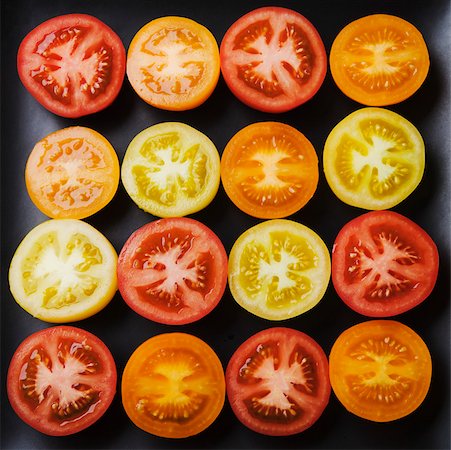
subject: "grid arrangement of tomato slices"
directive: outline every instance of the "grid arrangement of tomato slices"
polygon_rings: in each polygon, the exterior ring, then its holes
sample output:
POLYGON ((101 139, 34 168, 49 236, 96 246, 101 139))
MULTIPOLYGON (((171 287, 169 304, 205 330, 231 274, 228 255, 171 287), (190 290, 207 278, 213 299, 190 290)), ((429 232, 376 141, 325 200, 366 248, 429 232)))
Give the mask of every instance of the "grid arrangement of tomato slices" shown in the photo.
MULTIPOLYGON (((71 14, 51 19, 29 32, 18 50, 18 71, 24 86, 49 112, 73 119, 100 112, 114 101, 126 76, 139 97, 153 107, 181 112, 201 106, 213 92, 221 73, 231 92, 248 107, 268 113, 284 113, 312 99, 322 85, 329 64, 338 89, 362 106, 337 124, 326 139, 323 153, 313 147, 307 136, 282 121, 251 123, 233 136, 222 153, 204 133, 181 122, 157 123, 132 138, 121 167, 111 144, 96 131, 76 125, 59 130, 41 139, 30 154, 25 171, 26 186, 34 205, 50 218, 26 235, 11 260, 9 279, 14 300, 31 315, 52 324, 80 321, 101 311, 118 291, 133 311, 149 320, 172 326, 174 332, 151 337, 131 354, 122 376, 121 393, 123 406, 132 423, 148 433, 167 438, 185 438, 202 432, 217 419, 227 398, 239 422, 255 432, 275 436, 297 434, 316 424, 327 406, 331 393, 353 414, 371 421, 386 422, 404 417, 420 406, 430 387, 432 364, 427 346, 417 333, 393 318, 421 304, 431 293, 437 280, 439 259, 436 245, 426 231, 406 217, 390 210, 410 195, 420 183, 424 172, 424 144, 420 132, 406 119, 383 107, 405 100, 419 89, 429 71, 429 53, 418 29, 396 16, 374 15, 351 22, 337 36, 329 56, 314 25, 299 12, 280 7, 262 7, 240 17, 226 32, 219 47, 208 28, 188 18, 167 16, 150 21, 134 37, 126 54, 120 38, 105 24, 86 14, 71 14), (212 347, 195 336, 180 332, 177 326, 203 319, 218 305, 228 284, 233 298, 246 312, 275 324, 243 341, 226 364, 226 371, 212 347), (368 320, 342 332, 328 356, 312 336, 280 324, 317 306, 331 282, 342 302, 368 320), (367 211, 343 226, 330 251, 317 233, 291 217, 314 198, 319 180, 318 158, 321 153, 326 181, 339 200, 367 211), (130 199, 155 219, 132 233, 118 253, 101 233, 82 220, 108 205, 119 186, 119 177, 130 199), (222 183, 230 202, 243 213, 261 220, 237 238, 229 254, 214 230, 187 216, 208 207, 222 183)), ((14 354, 8 374, 8 396, 15 411, 27 424, 48 435, 68 435, 84 430, 101 417, 109 407, 116 392, 116 368, 112 354, 99 339, 80 328, 64 325, 50 327, 25 339, 14 354)))

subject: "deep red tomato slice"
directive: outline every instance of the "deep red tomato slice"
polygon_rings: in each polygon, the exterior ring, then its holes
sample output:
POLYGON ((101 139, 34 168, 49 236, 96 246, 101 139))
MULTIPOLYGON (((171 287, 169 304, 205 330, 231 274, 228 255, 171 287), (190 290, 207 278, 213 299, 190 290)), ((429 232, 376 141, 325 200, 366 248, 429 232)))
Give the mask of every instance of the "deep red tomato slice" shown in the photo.
POLYGON ((249 106, 258 110, 276 113, 288 111, 304 103, 314 96, 323 83, 327 69, 327 58, 325 48, 319 33, 309 20, 294 10, 272 6, 255 9, 240 17, 226 32, 221 43, 220 50, 221 69, 225 82, 236 97, 249 106))
POLYGON ((184 218, 165 218, 148 223, 133 233, 123 246, 118 259, 118 284, 121 295, 129 306, 140 315, 157 322, 168 324, 186 324, 200 319, 213 310, 220 300, 226 287, 228 258, 223 245, 214 232, 200 222, 193 219, 184 218))
POLYGON ((95 17, 84 14, 68 14, 52 18, 40 24, 24 37, 20 45, 17 58, 18 73, 23 84, 35 99, 51 112, 64 117, 76 118, 97 112, 109 106, 117 96, 122 86, 125 73, 125 48, 119 36, 107 25, 95 17))
POLYGON ((232 356, 226 370, 227 395, 233 411, 239 420, 250 429, 262 434, 276 436, 297 434, 312 426, 319 418, 328 404, 331 390, 327 356, 316 341, 304 333, 290 328, 277 327, 266 329, 257 333, 241 344, 232 356))
POLYGON ((25 339, 16 350, 11 360, 7 377, 7 394, 12 407, 19 417, 30 426, 47 435, 62 436, 76 433, 88 427, 98 420, 107 410, 115 396, 117 378, 116 365, 110 352, 104 343, 94 335, 84 330, 70 326, 57 326, 38 331, 25 339))
POLYGON ((437 248, 431 237, 418 225, 406 217, 392 211, 373 211, 357 217, 346 224, 337 235, 332 253, 332 281, 337 293, 348 306, 359 313, 371 317, 390 317, 409 310, 427 298, 435 285, 438 273, 439 257, 437 248))

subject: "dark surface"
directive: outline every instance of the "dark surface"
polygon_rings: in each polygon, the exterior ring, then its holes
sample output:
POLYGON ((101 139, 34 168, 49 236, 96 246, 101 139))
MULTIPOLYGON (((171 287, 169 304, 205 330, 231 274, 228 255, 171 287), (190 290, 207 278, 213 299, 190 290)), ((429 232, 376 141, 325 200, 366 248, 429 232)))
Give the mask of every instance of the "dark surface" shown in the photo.
MULTIPOLYGON (((27 335, 50 325, 32 317, 18 306, 10 295, 7 280, 8 267, 15 248, 28 231, 46 218, 34 207, 27 195, 23 175, 26 160, 36 141, 53 131, 71 125, 88 126, 103 134, 114 145, 121 161, 129 141, 139 132, 154 123, 171 120, 184 122, 209 135, 220 152, 235 132, 253 122, 267 120, 283 121, 299 129, 313 142, 321 161, 322 148, 328 133, 337 122, 361 106, 345 97, 336 87, 329 73, 319 93, 308 103, 291 112, 278 115, 260 113, 241 104, 230 92, 222 79, 210 99, 196 110, 185 112, 167 112, 149 107, 135 94, 127 80, 114 104, 105 111, 77 120, 60 118, 43 109, 24 89, 17 76, 15 58, 20 41, 32 28, 50 17, 69 12, 81 12, 95 15, 113 28, 123 40, 126 49, 137 30, 151 19, 166 15, 187 16, 207 26, 220 42, 227 28, 241 15, 256 7, 269 4, 263 1, 216 2, 177 0, 78 1, 56 0, 2 0, 1 79, 2 123, 1 158, 1 343, 1 449, 71 449, 88 448, 131 449, 158 448, 162 449, 341 448, 450 448, 450 288, 449 284, 450 264, 450 102, 449 93, 450 1, 288 1, 271 3, 297 9, 314 23, 322 37, 328 53, 335 35, 350 21, 368 14, 381 12, 399 15, 421 29, 430 50, 431 69, 425 84, 411 99, 389 108, 407 118, 420 130, 426 143, 427 163, 424 179, 415 192, 394 210, 412 219, 429 232, 438 245, 441 261, 438 283, 429 299, 415 309, 396 318, 417 331, 429 346, 433 360, 433 378, 429 395, 418 410, 406 418, 385 425, 369 422, 349 414, 332 394, 329 406, 318 422, 303 434, 286 438, 270 438, 251 432, 236 420, 227 402, 219 418, 209 429, 196 437, 184 440, 164 440, 148 434, 133 426, 122 408, 119 391, 110 409, 98 423, 77 435, 63 438, 54 438, 42 435, 20 421, 13 412, 6 398, 5 375, 12 352, 27 335)), ((282 325, 302 330, 317 340, 327 353, 340 332, 366 318, 349 310, 339 299, 330 285, 324 299, 308 313, 282 323, 272 323, 252 316, 234 302, 228 291, 215 311, 197 323, 180 327, 158 325, 138 316, 117 295, 106 309, 93 317, 73 324, 96 334, 110 347, 117 364, 119 377, 129 356, 138 345, 155 334, 177 330, 194 334, 206 340, 218 354, 225 366, 236 347, 254 332, 275 325, 282 325)), ((318 190, 310 203, 291 218, 315 229, 331 250, 335 235, 346 222, 365 211, 345 205, 333 196, 321 172, 318 190)), ((114 200, 103 210, 87 220, 109 238, 118 251, 132 231, 155 218, 139 210, 128 197, 121 184, 114 200)), ((220 187, 217 197, 206 209, 192 216, 212 228, 222 239, 228 252, 239 234, 259 221, 237 210, 220 187)))

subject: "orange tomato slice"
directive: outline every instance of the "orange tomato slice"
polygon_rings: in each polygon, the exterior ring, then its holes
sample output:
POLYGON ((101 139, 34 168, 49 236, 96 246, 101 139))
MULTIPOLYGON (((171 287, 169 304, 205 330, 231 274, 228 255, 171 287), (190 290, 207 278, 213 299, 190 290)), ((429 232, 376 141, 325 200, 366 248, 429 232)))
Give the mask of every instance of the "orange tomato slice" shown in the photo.
POLYGON ((421 33, 415 26, 403 19, 392 15, 382 14, 374 14, 355 20, 342 29, 335 39, 331 48, 330 57, 330 65, 331 73, 336 84, 343 93, 352 99, 365 105, 374 106, 384 106, 398 103, 406 99, 415 93, 423 83, 428 73, 430 64, 428 49, 421 33))
POLYGON ((338 338, 332 348, 329 359, 330 379, 334 393, 347 410, 360 417, 377 422, 388 422, 404 417, 417 409, 426 397, 430 385, 432 370, 431 357, 427 346, 418 334, 400 322, 388 320, 373 320, 358 324, 344 331, 338 338))
POLYGON ((39 210, 49 217, 57 219, 81 219, 92 215, 99 211, 111 201, 117 191, 119 180, 119 164, 117 155, 114 149, 107 139, 97 132, 89 128, 78 126, 74 126, 58 130, 41 139, 34 147, 27 161, 25 172, 26 185, 30 198, 39 210))
POLYGON ((225 191, 234 204, 240 209, 249 215, 260 218, 270 219, 287 217, 302 208, 311 198, 316 190, 318 182, 318 159, 314 148, 310 141, 298 130, 286 124, 277 122, 262 122, 252 124, 238 131, 227 144, 221 157, 221 178, 225 191))
POLYGON ((154 336, 139 346, 130 357, 123 372, 122 383, 122 400, 126 413, 135 425, 147 432, 154 435, 169 438, 183 438, 200 433, 213 423, 223 408, 225 397, 225 377, 221 362, 211 347, 199 338, 185 333, 167 333, 154 336))
POLYGON ((142 99, 151 105, 165 110, 186 110, 194 108, 203 103, 212 93, 218 81, 220 72, 219 50, 217 42, 212 33, 204 26, 188 18, 173 16, 166 16, 153 20, 141 28, 134 37, 129 47, 127 57, 127 76, 133 88, 142 99))

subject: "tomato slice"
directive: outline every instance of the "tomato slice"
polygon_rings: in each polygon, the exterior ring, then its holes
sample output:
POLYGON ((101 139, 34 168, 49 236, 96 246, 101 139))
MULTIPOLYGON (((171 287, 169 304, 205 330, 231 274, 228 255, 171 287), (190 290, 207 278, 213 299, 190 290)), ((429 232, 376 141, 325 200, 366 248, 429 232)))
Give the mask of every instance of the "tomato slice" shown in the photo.
POLYGON ((372 14, 358 19, 345 26, 336 37, 332 45, 330 53, 330 68, 334 81, 342 92, 352 99, 362 104, 372 106, 384 106, 398 103, 412 96, 422 85, 428 73, 430 64, 427 46, 419 30, 415 26, 403 19, 392 15, 382 14, 372 14))
POLYGON ((21 307, 36 318, 49 322, 62 323, 84 319, 93 315, 105 307, 113 297, 117 289, 116 267, 117 263, 117 254, 110 242, 96 229, 83 221, 72 219, 51 219, 36 226, 27 234, 17 248, 12 259, 9 270, 9 282, 12 295, 21 307))
POLYGON ((139 346, 130 357, 125 367, 122 378, 122 400, 125 411, 134 424, 145 431, 157 436, 169 438, 184 438, 198 434, 210 426, 216 419, 222 410, 225 399, 225 380, 222 364, 215 352, 207 343, 192 335, 184 333, 167 333, 154 336, 139 346))
POLYGON ((219 51, 217 41, 213 35, 207 28, 191 19, 183 17, 171 16, 165 16, 153 20, 141 28, 132 39, 127 53, 127 76, 133 88, 142 99, 151 105, 161 109, 178 111, 192 109, 199 106, 207 100, 216 87, 220 74, 219 51))
POLYGON ((84 14, 68 14, 52 18, 40 24, 24 37, 20 45, 17 58, 18 75, 25 87, 40 104, 53 113, 64 117, 75 118, 95 113, 109 106, 119 94, 125 75, 125 49, 119 36, 107 25, 95 17, 84 14))
POLYGON ((324 172, 329 186, 338 198, 349 205, 369 210, 379 210, 392 208, 408 197, 417 187, 423 176, 425 164, 425 151, 424 142, 421 135, 414 125, 398 114, 382 108, 362 108, 348 115, 333 128, 326 140, 323 155, 324 172))
POLYGON ((227 282, 227 254, 219 238, 208 227, 193 219, 185 218, 168 218, 151 222, 138 229, 128 238, 119 255, 117 272, 119 289, 126 303, 137 313, 149 319, 160 323, 176 325, 189 323, 199 320, 215 308, 223 295, 227 282))
POLYGON ((408 311, 426 299, 433 289, 437 279, 439 262, 438 250, 430 236, 419 226, 406 217, 391 211, 372 211, 353 219, 343 227, 336 238, 332 253, 332 280, 337 293, 349 307, 362 314, 373 317, 388 317, 408 311))
POLYGON ((237 132, 227 144, 221 158, 221 177, 224 188, 227 194, 236 206, 246 213, 255 217, 269 219, 286 217, 298 211, 310 200, 316 190, 318 182, 318 159, 314 148, 310 141, 298 130, 288 125, 277 122, 262 122, 249 125, 237 132))
POLYGON ((402 323, 390 320, 372 320, 355 325, 343 332, 334 343, 329 357, 330 379, 333 390, 338 399, 348 411, 362 418, 377 422, 387 422, 399 419, 415 411, 426 397, 431 381, 432 365, 430 353, 425 343, 417 333, 402 323))
POLYGON ((326 354, 314 339, 302 332, 289 328, 276 327, 266 329, 255 334, 242 343, 234 353, 229 362, 226 371, 227 396, 233 411, 240 422, 255 432, 267 435, 277 436, 297 434, 312 426, 321 416, 329 401, 331 389, 328 372, 328 362, 326 354))
POLYGON ((226 32, 221 43, 220 50, 221 71, 226 83, 234 95, 241 101, 252 108, 266 112, 279 113, 293 109, 311 99, 321 87, 327 71, 327 57, 324 45, 318 31, 308 19, 294 10, 280 7, 269 6, 252 10, 238 19, 226 32))
POLYGON ((70 326, 58 326, 41 330, 27 337, 19 346, 12 357, 7 374, 7 394, 12 407, 18 416, 26 423, 40 432, 52 436, 62 436, 74 434, 88 427, 98 420, 108 409, 115 395, 117 378, 116 366, 112 356, 106 345, 96 336, 84 330, 70 326))
POLYGON ((123 160, 121 170, 121 178, 127 192, 134 202, 143 210, 159 217, 179 217, 194 213, 206 207, 215 197, 219 188, 220 180, 220 156, 214 144, 206 135, 184 123, 174 122, 164 122, 152 126, 144 130, 134 137, 128 147, 123 160))
POLYGON ((329 251, 322 239, 311 229, 294 221, 283 219, 272 219, 253 226, 240 235, 233 245, 229 257, 229 266, 228 277, 230 290, 236 302, 250 313, 269 320, 283 320, 298 316, 314 307, 322 298, 328 286, 331 271, 329 251))
POLYGON ((61 219, 67 218, 80 219, 93 215, 109 203, 116 193, 119 182, 119 164, 117 154, 107 139, 97 132, 86 127, 74 126, 55 131, 39 141, 34 147, 27 161, 25 172, 26 186, 31 199, 38 209, 49 217, 61 219))

